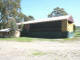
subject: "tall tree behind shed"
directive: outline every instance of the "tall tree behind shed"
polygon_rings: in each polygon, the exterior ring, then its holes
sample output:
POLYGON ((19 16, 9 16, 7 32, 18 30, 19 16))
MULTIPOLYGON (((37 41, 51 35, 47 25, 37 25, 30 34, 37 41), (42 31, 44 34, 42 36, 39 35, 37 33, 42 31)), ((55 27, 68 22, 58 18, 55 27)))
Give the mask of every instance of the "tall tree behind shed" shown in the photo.
POLYGON ((61 16, 68 15, 68 13, 62 8, 57 7, 55 8, 54 8, 52 12, 48 15, 48 17, 52 17, 61 16))
POLYGON ((24 21, 28 21, 36 19, 32 16, 28 16, 24 15, 24 21))

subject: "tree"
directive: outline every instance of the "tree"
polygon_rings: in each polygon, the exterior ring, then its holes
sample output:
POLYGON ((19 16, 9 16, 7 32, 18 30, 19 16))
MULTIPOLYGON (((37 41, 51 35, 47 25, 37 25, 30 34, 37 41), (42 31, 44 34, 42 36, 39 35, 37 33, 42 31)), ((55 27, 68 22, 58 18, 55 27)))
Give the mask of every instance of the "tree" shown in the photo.
POLYGON ((27 16, 31 19, 29 20, 33 20, 36 19, 32 16, 27 16))
POLYGON ((6 25, 7 28, 11 28, 11 30, 15 31, 19 28, 18 27, 16 23, 16 20, 12 17, 11 16, 8 20, 7 24, 6 25))
POLYGON ((68 13, 62 8, 57 7, 53 9, 53 11, 47 16, 50 17, 61 16, 67 15, 68 13))
POLYGON ((18 30, 18 25, 17 27, 16 20, 14 18, 10 17, 8 20, 8 24, 7 22, 6 27, 11 29, 10 32, 10 37, 14 37, 16 30, 18 30))
POLYGON ((17 20, 17 23, 25 21, 24 20, 24 14, 21 12, 19 13, 18 14, 19 18, 18 16, 16 22, 17 20))
MULTIPOLYGON (((19 20, 20 17, 22 17, 18 15, 21 13, 20 1, 21 2, 20 0, 0 0, 0 26, 1 24, 0 28, 6 28, 4 27, 5 25, 8 21, 9 17, 11 17, 15 18, 16 21, 19 20)), ((22 19, 20 19, 20 20, 21 20, 22 19)))
POLYGON ((24 21, 27 21, 34 20, 34 17, 32 16, 28 16, 24 15, 24 21))

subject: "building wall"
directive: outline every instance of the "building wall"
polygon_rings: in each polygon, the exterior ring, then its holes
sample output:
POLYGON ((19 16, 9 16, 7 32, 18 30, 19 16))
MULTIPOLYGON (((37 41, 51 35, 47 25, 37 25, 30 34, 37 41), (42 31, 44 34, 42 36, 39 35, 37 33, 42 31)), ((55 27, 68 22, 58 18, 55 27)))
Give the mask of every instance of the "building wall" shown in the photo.
POLYGON ((62 23, 62 32, 68 31, 69 32, 73 32, 73 26, 74 24, 66 20, 63 20, 62 23))
POLYGON ((17 37, 15 38, 20 37, 20 31, 15 31, 14 37, 17 37))
POLYGON ((25 33, 27 37, 28 36, 39 37, 45 37, 58 38, 71 37, 73 36, 73 31, 72 33, 73 28, 73 24, 71 23, 70 25, 67 20, 64 20, 60 21, 56 21, 48 22, 38 23, 27 25, 25 25, 26 31, 24 31, 28 33, 25 33), (28 31, 27 32, 27 30, 28 30, 28 31))
POLYGON ((0 32, 0 38, 5 38, 9 37, 9 33, 7 32, 0 32))
POLYGON ((47 32, 61 32, 61 21, 57 21, 53 22, 54 21, 50 22, 45 22, 33 24, 30 24, 30 28, 29 32, 42 32, 40 33, 47 32))
MULTIPOLYGON (((67 31, 66 33, 67 27, 67 22, 65 21, 54 21, 50 22, 46 22, 40 23, 30 24, 30 26, 29 30, 26 34, 26 36, 39 37, 41 37, 46 38, 44 37, 51 38, 61 38, 62 37, 63 38, 67 36, 67 31), (62 31, 63 29, 63 33, 62 31)), ((25 25, 26 27, 25 26, 27 32, 27 25, 25 25)))
POLYGON ((66 32, 67 30, 67 20, 62 20, 62 28, 61 26, 62 32, 66 32))
POLYGON ((73 32, 74 24, 70 22, 67 21, 67 31, 72 32, 73 32))
POLYGON ((74 37, 74 24, 71 22, 67 21, 67 26, 68 36, 66 36, 70 38, 74 37))
POLYGON ((62 32, 66 32, 66 37, 70 38, 74 36, 73 27, 74 24, 70 22, 67 20, 63 20, 62 23, 62 32))

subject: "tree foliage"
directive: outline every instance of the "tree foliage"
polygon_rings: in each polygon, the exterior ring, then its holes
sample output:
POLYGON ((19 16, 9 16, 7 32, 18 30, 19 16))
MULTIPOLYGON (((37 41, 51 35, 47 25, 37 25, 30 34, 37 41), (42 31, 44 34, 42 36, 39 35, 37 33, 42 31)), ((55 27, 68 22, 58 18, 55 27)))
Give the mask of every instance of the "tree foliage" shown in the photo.
MULTIPOLYGON (((11 17, 15 18, 16 21, 19 20, 20 17, 22 17, 18 15, 21 13, 20 0, 0 0, 0 22, 2 25, 0 27, 5 28, 4 25, 5 24, 8 22, 9 17, 11 17)), ((20 20, 21 20, 22 19, 20 19, 20 20)))
POLYGON ((21 0, 0 0, 0 29, 6 28, 7 27, 6 24, 10 23, 8 21, 10 17, 14 18, 16 20, 16 24, 17 23, 25 21, 32 20, 35 18, 32 16, 27 16, 21 12, 21 9, 20 4, 21 0))
POLYGON ((36 19, 32 16, 28 16, 24 15, 24 21, 28 21, 36 19))
POLYGON ((57 7, 53 9, 53 11, 47 16, 50 17, 61 16, 67 15, 68 13, 62 8, 57 7))
POLYGON ((11 18, 8 19, 8 23, 6 24, 7 28, 11 28, 11 30, 15 31, 16 29, 17 31, 18 27, 16 23, 16 20, 15 19, 11 17, 11 18))
POLYGON ((33 20, 36 19, 32 16, 27 16, 31 19, 29 20, 33 20))
POLYGON ((9 33, 10 33, 10 37, 14 37, 15 35, 16 30, 18 30, 18 25, 16 24, 16 20, 14 18, 10 17, 8 20, 8 24, 7 22, 6 27, 11 29, 9 33))

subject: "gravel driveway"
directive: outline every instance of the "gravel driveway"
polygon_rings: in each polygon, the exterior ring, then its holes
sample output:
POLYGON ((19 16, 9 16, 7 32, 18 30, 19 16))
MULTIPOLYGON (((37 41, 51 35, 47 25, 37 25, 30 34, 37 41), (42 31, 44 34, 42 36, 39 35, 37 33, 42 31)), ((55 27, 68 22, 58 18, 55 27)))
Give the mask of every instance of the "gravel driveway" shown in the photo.
POLYGON ((23 42, 9 41, 0 41, 0 60, 80 60, 80 40, 76 40, 78 41, 66 42, 59 42, 53 41, 55 42, 46 41, 42 41, 28 42, 23 42))

